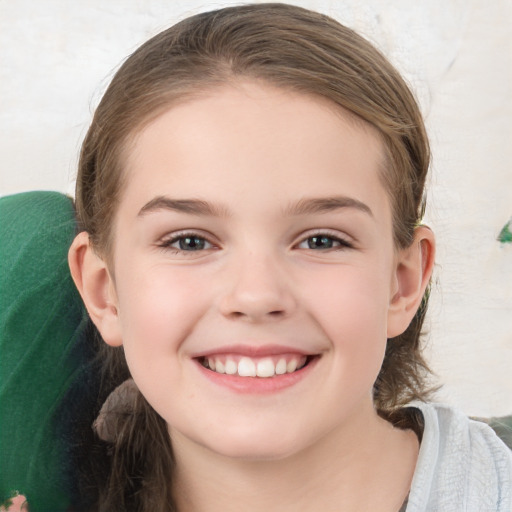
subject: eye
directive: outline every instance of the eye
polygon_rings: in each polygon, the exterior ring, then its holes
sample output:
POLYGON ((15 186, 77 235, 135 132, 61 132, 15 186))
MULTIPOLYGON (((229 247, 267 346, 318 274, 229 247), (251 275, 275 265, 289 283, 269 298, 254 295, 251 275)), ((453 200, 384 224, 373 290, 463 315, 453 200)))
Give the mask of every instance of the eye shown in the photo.
POLYGON ((308 237, 302 241, 298 244, 298 248, 302 249, 319 250, 334 250, 338 249, 351 248, 352 244, 346 240, 329 234, 320 233, 308 237))
POLYGON ((179 235, 163 241, 159 246, 165 249, 173 249, 177 252, 194 252, 212 249, 213 245, 207 240, 205 238, 198 235, 185 233, 186 234, 179 235))

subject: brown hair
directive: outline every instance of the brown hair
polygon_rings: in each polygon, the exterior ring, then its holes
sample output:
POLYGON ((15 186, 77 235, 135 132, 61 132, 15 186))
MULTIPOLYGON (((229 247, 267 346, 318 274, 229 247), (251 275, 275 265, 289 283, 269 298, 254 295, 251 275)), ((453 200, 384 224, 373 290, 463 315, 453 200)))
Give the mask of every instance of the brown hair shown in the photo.
MULTIPOLYGON (((391 199, 395 245, 402 249, 412 243, 415 228, 423 215, 423 193, 430 157, 428 142, 422 118, 415 100, 401 76, 380 52, 355 32, 324 15, 286 4, 256 4, 218 10, 190 17, 150 39, 128 58, 116 74, 99 105, 82 147, 76 191, 76 203, 81 230, 86 230, 98 252, 107 258, 111 250, 113 220, 123 187, 123 155, 132 138, 147 123, 172 105, 218 85, 229 83, 238 78, 261 80, 278 87, 326 98, 376 128, 382 139, 386 152, 386 163, 381 177, 391 199)), ((127 496, 129 486, 136 486, 137 510, 169 510, 171 499, 169 485, 161 475, 163 467, 168 469, 162 458, 172 459, 170 443, 163 451, 161 443, 155 448, 150 444, 148 432, 157 432, 160 439, 166 434, 165 422, 148 405, 142 405, 126 424, 121 444, 114 448, 113 471, 100 510, 132 510, 119 496, 127 496), (140 456, 161 462, 132 477, 118 468, 120 461, 140 456), (156 492, 160 498, 150 506, 148 496, 156 492)), ((428 297, 427 293, 408 330, 388 342, 384 363, 374 387, 374 401, 380 414, 391 420, 395 411, 412 399, 426 399, 425 380, 429 372, 421 353, 420 334, 428 297)), ((106 347, 115 376, 125 374, 118 369, 127 367, 121 350, 106 347)), ((121 382, 111 379, 109 384, 111 390, 121 382)))

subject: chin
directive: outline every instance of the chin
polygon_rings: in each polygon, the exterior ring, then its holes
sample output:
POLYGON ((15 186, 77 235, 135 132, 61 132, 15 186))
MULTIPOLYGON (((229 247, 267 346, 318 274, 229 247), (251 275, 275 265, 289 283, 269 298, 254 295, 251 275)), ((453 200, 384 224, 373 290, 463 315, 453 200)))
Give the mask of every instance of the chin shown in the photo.
POLYGON ((311 440, 301 439, 296 439, 292 432, 286 429, 277 432, 275 428, 270 429, 246 429, 242 430, 224 429, 216 439, 211 437, 203 440, 203 446, 208 449, 222 456, 242 460, 265 461, 280 460, 289 457, 306 448, 311 442, 311 440))

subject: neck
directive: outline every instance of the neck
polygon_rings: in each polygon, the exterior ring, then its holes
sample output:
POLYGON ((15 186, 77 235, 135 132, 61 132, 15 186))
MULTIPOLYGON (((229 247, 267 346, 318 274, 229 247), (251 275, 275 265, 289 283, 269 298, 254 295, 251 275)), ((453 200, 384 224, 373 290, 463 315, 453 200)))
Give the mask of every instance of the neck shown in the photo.
POLYGON ((275 460, 249 460, 226 457, 194 443, 173 432, 173 445, 176 458, 176 472, 174 480, 174 492, 179 512, 227 512, 243 510, 249 512, 276 510, 286 512, 299 509, 305 512, 329 509, 336 503, 336 508, 344 511, 369 510, 397 512, 408 494, 418 452, 418 440, 412 432, 395 429, 373 411, 371 417, 356 418, 350 424, 333 432, 297 453, 275 460))

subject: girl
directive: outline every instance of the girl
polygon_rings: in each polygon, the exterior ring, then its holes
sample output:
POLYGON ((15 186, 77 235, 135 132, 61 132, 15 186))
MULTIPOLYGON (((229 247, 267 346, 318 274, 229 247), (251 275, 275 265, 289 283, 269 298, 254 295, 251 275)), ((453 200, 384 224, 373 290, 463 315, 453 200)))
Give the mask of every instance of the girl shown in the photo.
POLYGON ((108 511, 332 510, 357 511, 511 510, 512 456, 490 430, 450 409, 426 404, 428 368, 421 354, 420 332, 426 308, 435 244, 432 232, 421 223, 430 150, 418 106, 401 77, 380 53, 361 37, 326 16, 284 4, 257 4, 196 15, 150 39, 122 65, 100 103, 82 148, 75 201, 81 230, 69 251, 70 270, 91 318, 103 340, 103 394, 111 392, 94 425, 105 455, 92 465, 75 508, 108 511))

